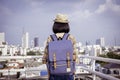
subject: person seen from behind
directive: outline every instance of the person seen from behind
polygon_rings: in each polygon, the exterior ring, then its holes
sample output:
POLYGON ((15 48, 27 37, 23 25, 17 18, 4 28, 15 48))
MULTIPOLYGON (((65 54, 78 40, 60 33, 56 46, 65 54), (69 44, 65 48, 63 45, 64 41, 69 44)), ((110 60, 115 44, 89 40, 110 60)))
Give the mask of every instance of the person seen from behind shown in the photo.
MULTIPOLYGON (((62 14, 57 14, 57 15, 54 21, 53 28, 52 29, 54 34, 56 35, 57 39, 62 39, 66 33, 68 34, 70 35, 66 38, 69 40, 71 40, 73 48, 73 57, 75 57, 75 61, 77 62, 77 58, 76 45, 76 40, 74 36, 70 34, 69 34, 70 30, 69 22, 67 16, 68 15, 62 14)), ((48 68, 48 80, 74 80, 74 76, 75 72, 72 73, 74 74, 67 74, 69 75, 63 74, 59 74, 61 75, 55 74, 51 74, 50 70, 48 68)), ((47 41, 45 47, 43 58, 43 62, 45 65, 46 63, 48 67, 49 66, 48 63, 49 63, 48 58, 48 44, 52 41, 53 41, 50 35, 47 39, 47 41)))

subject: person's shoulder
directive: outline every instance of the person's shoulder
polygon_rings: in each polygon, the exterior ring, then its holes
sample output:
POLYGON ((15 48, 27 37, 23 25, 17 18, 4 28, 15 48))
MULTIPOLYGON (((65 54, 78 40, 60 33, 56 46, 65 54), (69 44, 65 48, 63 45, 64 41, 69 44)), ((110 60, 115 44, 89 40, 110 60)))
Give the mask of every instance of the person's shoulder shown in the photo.
POLYGON ((48 36, 47 40, 47 44, 48 43, 52 41, 51 36, 48 36))
POLYGON ((69 34, 68 38, 71 39, 75 39, 75 37, 71 34, 69 34))

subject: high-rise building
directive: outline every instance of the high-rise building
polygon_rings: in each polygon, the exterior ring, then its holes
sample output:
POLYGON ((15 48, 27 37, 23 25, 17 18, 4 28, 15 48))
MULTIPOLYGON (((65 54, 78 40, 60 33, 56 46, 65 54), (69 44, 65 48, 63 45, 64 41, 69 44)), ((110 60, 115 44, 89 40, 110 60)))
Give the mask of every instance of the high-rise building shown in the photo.
POLYGON ((2 43, 5 42, 5 33, 3 32, 4 33, 0 33, 0 45, 4 44, 2 43))
POLYGON ((31 40, 30 43, 30 47, 33 48, 34 46, 34 40, 31 40))
POLYGON ((36 37, 34 39, 34 47, 39 47, 39 39, 40 38, 36 37))
POLYGON ((29 33, 27 32, 23 34, 22 39, 22 48, 28 48, 29 46, 29 33))
POLYGON ((105 46, 105 40, 102 36, 101 38, 96 40, 96 45, 99 45, 103 47, 105 46))

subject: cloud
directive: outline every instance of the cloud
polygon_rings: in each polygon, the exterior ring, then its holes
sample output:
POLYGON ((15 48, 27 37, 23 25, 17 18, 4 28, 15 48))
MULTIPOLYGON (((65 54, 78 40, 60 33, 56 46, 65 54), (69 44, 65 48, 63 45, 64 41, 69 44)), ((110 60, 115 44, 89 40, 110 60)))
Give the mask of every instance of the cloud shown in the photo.
POLYGON ((69 14, 69 16, 72 20, 77 21, 75 20, 80 20, 78 21, 90 18, 93 14, 92 12, 91 12, 87 9, 83 11, 79 10, 81 11, 76 11, 72 13, 69 14))
POLYGON ((94 12, 97 13, 102 13, 106 10, 106 6, 104 5, 100 5, 99 8, 94 12))
POLYGON ((86 2, 85 0, 82 4, 80 3, 75 3, 77 4, 73 6, 75 6, 75 10, 71 13, 69 13, 70 17, 73 17, 74 20, 78 20, 76 19, 80 20, 87 19, 91 19, 93 17, 98 16, 99 13, 99 16, 102 15, 106 14, 112 16, 110 15, 115 16, 116 14, 119 15, 120 15, 120 5, 117 4, 112 1, 114 0, 105 0, 104 4, 102 1, 100 5, 100 3, 99 1, 99 5, 97 5, 95 10, 91 10, 91 7, 90 9, 87 7, 92 6, 93 6, 93 2, 95 5, 95 0, 92 1, 92 5, 90 5, 91 2, 86 0, 86 2), (81 8, 84 4, 84 6, 88 5, 86 8, 82 9, 81 8))
POLYGON ((101 5, 99 5, 98 9, 94 12, 97 14, 101 14, 109 10, 110 11, 114 12, 120 15, 120 5, 118 5, 114 3, 113 4, 113 0, 106 0, 106 3, 101 5))

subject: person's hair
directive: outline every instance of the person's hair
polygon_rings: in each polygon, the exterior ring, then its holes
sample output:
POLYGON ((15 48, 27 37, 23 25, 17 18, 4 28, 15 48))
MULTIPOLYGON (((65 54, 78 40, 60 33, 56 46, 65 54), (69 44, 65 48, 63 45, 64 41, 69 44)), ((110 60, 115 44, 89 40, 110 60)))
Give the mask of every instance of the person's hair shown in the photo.
POLYGON ((61 32, 68 33, 70 30, 70 28, 68 23, 66 23, 54 22, 53 27, 53 32, 56 33, 63 33, 61 32))

